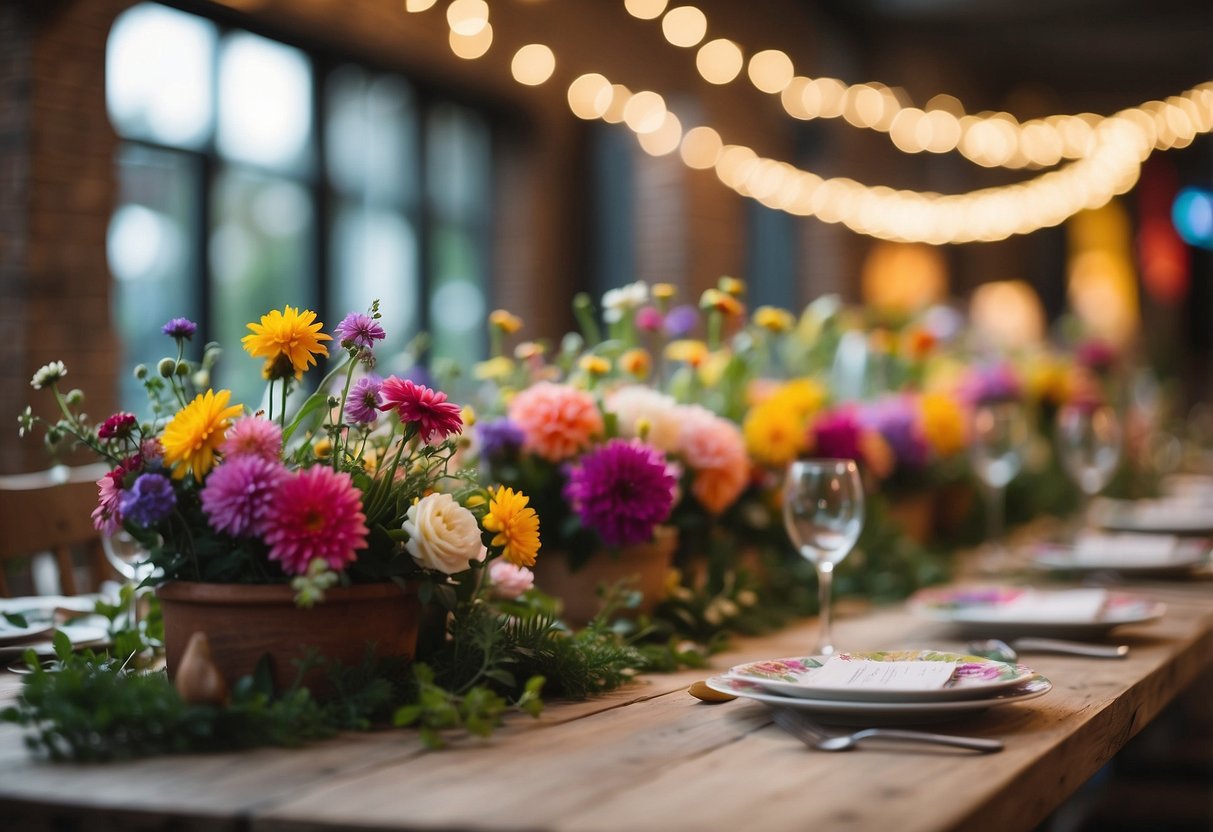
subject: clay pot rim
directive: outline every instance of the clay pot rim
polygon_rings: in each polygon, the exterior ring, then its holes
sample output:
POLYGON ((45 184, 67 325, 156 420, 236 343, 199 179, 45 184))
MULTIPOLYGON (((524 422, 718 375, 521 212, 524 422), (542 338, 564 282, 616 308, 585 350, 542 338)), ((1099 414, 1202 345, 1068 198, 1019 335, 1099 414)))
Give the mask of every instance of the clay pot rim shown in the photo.
MULTIPOLYGON (((294 605, 295 591, 287 584, 246 584, 199 582, 175 580, 158 585, 155 589, 156 596, 163 600, 193 603, 229 605, 235 603, 248 603, 294 605)), ((325 590, 325 599, 338 602, 365 601, 396 597, 404 597, 417 589, 411 582, 407 589, 391 581, 351 585, 347 587, 337 586, 325 590)))

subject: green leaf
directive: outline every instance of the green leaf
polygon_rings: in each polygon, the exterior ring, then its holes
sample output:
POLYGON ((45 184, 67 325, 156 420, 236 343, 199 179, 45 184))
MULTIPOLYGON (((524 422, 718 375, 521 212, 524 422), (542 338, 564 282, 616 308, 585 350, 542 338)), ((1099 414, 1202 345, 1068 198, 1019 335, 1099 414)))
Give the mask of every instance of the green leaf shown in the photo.
POLYGON ((419 705, 407 705, 397 709, 394 714, 392 720, 392 724, 397 727, 405 727, 414 724, 421 717, 422 709, 419 705))
POLYGON ((12 626, 20 628, 26 628, 30 626, 25 616, 19 613, 0 613, 7 622, 12 626))
POLYGON ((61 661, 65 662, 72 656, 73 650, 72 642, 69 636, 61 630, 57 630, 53 638, 52 642, 55 654, 61 661))

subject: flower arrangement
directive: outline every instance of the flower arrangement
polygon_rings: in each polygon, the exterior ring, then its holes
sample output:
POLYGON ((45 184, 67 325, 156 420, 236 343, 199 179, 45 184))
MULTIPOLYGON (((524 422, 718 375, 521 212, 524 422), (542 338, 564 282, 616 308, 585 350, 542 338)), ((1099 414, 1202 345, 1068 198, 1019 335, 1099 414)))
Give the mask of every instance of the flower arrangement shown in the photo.
MULTIPOLYGON (((146 546, 159 578, 222 583, 291 583, 300 606, 322 600, 326 588, 342 583, 418 580, 432 585, 463 581, 498 556, 520 569, 533 565, 540 545, 538 517, 525 495, 510 488, 482 488, 468 472, 455 470, 456 453, 465 445, 463 412, 442 393, 405 378, 374 376, 375 345, 385 337, 376 303, 368 313, 350 313, 327 335, 313 312, 286 306, 250 323, 242 344, 249 355, 262 360, 262 375, 268 384, 265 411, 232 402, 231 392, 208 384, 219 348, 208 344, 199 365, 185 358, 196 324, 178 317, 161 329, 176 348, 153 372, 143 365, 135 370, 148 395, 150 418, 118 412, 94 427, 80 409, 82 395, 59 390, 68 369, 56 361, 35 373, 31 386, 52 392, 62 417, 46 425, 48 441, 71 440, 87 447, 113 467, 100 481, 94 525, 106 535, 124 528, 146 546), (326 341, 341 345, 331 370, 310 396, 298 396, 305 372, 330 355, 326 341)), ((38 423, 28 406, 20 419, 23 435, 38 423)))

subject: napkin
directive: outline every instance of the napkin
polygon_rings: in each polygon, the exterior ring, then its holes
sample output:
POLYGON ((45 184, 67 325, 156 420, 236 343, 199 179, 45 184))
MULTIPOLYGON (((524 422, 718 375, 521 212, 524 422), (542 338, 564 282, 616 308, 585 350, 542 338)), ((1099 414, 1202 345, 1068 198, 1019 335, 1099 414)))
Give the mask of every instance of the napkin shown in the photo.
POLYGON ((1051 622, 1082 623, 1093 622, 1099 619, 1107 601, 1107 593, 1105 589, 1092 588, 1056 591, 1038 591, 1028 590, 1004 603, 972 611, 978 613, 982 621, 1025 622, 1051 622))
POLYGON ((1177 537, 1170 535, 1140 534, 1105 534, 1086 532, 1077 537, 1073 551, 1073 557, 1076 563, 1085 565, 1130 566, 1142 566, 1165 565, 1173 559, 1179 542, 1177 537))
POLYGON ((827 660, 823 666, 804 678, 802 683, 815 688, 846 689, 875 689, 899 691, 920 691, 942 689, 950 680, 956 667, 956 663, 941 661, 881 661, 862 659, 852 659, 835 656, 827 660))

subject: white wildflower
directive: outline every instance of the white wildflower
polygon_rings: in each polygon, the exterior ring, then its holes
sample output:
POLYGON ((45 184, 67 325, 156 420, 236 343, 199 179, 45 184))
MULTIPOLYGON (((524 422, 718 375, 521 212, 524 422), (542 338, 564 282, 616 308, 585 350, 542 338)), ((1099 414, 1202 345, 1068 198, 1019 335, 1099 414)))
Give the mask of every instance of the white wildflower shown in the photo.
POLYGON ((67 372, 65 365, 62 361, 53 361, 39 368, 34 375, 31 381, 31 385, 34 389, 39 390, 46 386, 53 384, 66 376, 67 372))

